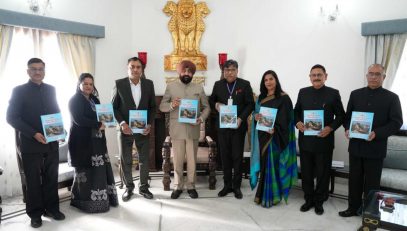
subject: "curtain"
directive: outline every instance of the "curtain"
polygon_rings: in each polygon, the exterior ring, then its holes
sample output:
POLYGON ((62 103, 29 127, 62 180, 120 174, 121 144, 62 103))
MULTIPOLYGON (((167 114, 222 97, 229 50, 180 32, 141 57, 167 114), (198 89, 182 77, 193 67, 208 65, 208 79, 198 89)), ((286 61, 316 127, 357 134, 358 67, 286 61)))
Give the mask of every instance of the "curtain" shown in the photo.
MULTIPOLYGON (((365 55, 365 70, 367 70, 370 65, 376 63, 381 64, 385 67, 386 71, 386 79, 383 84, 383 87, 390 89, 394 81, 404 48, 406 41, 407 37, 407 33, 403 34, 381 35, 367 36, 366 40, 365 55)), ((365 78, 365 83, 367 81, 365 78)))
POLYGON ((83 36, 62 33, 58 33, 57 36, 60 49, 64 60, 66 64, 72 75, 78 78, 80 74, 85 72, 90 73, 94 76, 95 70, 95 38, 83 36))
MULTIPOLYGON (((0 176, 0 195, 5 196, 10 196, 17 193, 21 192, 21 188, 20 179, 17 166, 15 146, 14 137, 14 131, 11 127, 6 124, 6 117, 5 112, 3 109, 0 118, 1 131, 4 135, 5 139, 0 139, 0 165, 4 170, 3 175, 0 176)), ((10 26, 0 25, 0 84, 4 85, 5 80, 4 75, 4 68, 6 64, 10 49, 13 36, 13 30, 14 28, 10 26)))

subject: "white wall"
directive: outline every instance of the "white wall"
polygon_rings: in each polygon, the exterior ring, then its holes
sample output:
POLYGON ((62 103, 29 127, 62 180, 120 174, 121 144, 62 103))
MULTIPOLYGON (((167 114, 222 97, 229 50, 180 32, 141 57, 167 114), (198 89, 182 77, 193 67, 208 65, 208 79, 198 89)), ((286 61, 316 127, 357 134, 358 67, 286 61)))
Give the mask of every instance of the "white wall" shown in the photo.
MULTIPOLYGON (((208 70, 195 74, 207 76, 205 91, 210 94, 215 81, 219 79, 220 73, 218 65, 217 54, 221 52, 228 52, 228 57, 237 60, 240 66, 240 76, 251 81, 254 92, 259 93, 259 84, 262 73, 268 69, 274 69, 278 74, 284 90, 288 92, 295 104, 298 89, 310 85, 308 75, 310 67, 317 63, 324 64, 329 75, 327 85, 339 89, 345 108, 351 91, 363 86, 364 66, 364 40, 360 32, 362 22, 403 18, 407 18, 407 1, 401 0, 338 0, 340 14, 336 22, 329 22, 320 17, 319 12, 322 0, 288 0, 284 1, 270 0, 206 0, 212 12, 205 20, 207 29, 202 38, 201 49, 208 57, 208 70)), ((175 76, 175 73, 163 71, 163 57, 172 51, 171 37, 167 29, 168 17, 161 11, 167 0, 122 0, 118 1, 100 0, 52 0, 52 8, 47 16, 81 22, 106 26, 106 38, 97 40, 96 73, 96 83, 103 101, 109 101, 114 80, 126 75, 126 58, 137 55, 137 51, 148 51, 146 75, 155 82, 156 94, 163 95, 165 88, 164 76, 175 76)), ((347 142, 344 138, 342 129, 338 129, 334 159, 347 160, 347 142)), ((0 8, 22 12, 28 12, 25 0, 0 0, 0 8)), ((117 153, 117 145, 113 130, 108 133, 110 155, 117 153)))

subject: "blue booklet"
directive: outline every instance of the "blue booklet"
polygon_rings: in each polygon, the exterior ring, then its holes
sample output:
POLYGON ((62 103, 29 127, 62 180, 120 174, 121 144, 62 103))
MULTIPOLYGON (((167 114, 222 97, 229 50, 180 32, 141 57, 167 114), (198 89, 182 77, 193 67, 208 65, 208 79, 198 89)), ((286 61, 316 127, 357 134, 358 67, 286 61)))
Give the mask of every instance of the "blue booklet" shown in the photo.
POLYGON ((143 133, 144 129, 146 129, 147 125, 147 110, 129 110, 129 119, 130 127, 133 133, 143 133))
POLYGON ((305 128, 304 135, 307 136, 317 136, 322 130, 324 126, 324 111, 322 110, 304 110, 304 122, 305 128))
POLYGON ((104 123, 105 126, 110 127, 114 127, 116 124, 116 122, 114 118, 114 114, 112 104, 96 104, 96 109, 97 117, 98 121, 104 123))
POLYGON ((274 124, 275 122, 278 109, 274 108, 264 107, 260 107, 259 115, 260 113, 262 116, 257 123, 256 128, 258 130, 265 131, 267 132, 274 127, 274 124))
POLYGON ((198 100, 186 99, 181 99, 181 101, 179 107, 179 113, 178 122, 183 123, 191 123, 195 124, 196 123, 198 108, 198 100))
POLYGON ((63 140, 66 136, 63 124, 61 113, 57 113, 55 114, 41 115, 41 120, 45 139, 46 139, 47 143, 59 140, 63 140))
POLYGON ((353 111, 352 113, 349 131, 349 137, 352 138, 356 138, 363 139, 367 140, 371 131, 374 114, 375 113, 367 112, 361 112, 353 111))
POLYGON ((219 117, 219 124, 220 128, 237 128, 237 106, 235 105, 223 105, 225 106, 220 106, 219 117))

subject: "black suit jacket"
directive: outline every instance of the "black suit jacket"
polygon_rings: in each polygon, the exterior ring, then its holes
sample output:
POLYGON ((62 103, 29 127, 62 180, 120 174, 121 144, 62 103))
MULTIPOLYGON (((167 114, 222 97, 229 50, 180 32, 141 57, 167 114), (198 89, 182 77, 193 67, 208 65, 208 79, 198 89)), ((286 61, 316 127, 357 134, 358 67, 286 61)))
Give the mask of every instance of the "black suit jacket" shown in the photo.
POLYGON ((316 89, 312 87, 313 86, 300 89, 294 111, 295 113, 295 122, 296 124, 304 119, 304 110, 324 110, 324 126, 330 126, 334 131, 332 132, 326 137, 322 138, 315 136, 306 136, 301 132, 299 132, 299 146, 300 150, 311 152, 331 152, 334 148, 334 132, 338 128, 342 125, 344 119, 345 113, 339 92, 338 90, 325 86, 319 89, 316 89))
POLYGON ((141 99, 137 108, 132 95, 129 79, 128 77, 116 80, 116 84, 113 92, 112 103, 115 117, 118 123, 124 121, 129 125, 129 110, 147 110, 148 118, 148 124, 152 124, 154 120, 156 111, 156 106, 154 86, 153 82, 151 80, 142 78, 140 79, 141 89, 141 99))
MULTIPOLYGON (((254 105, 255 105, 253 96, 253 92, 251 87, 250 82, 240 78, 236 78, 236 85, 234 90, 232 93, 233 105, 237 105, 237 113, 238 117, 243 121, 239 129, 247 130, 247 117, 251 114, 254 109, 254 105)), ((212 110, 216 111, 215 104, 218 102, 227 105, 229 97, 229 92, 227 86, 227 82, 225 78, 216 82, 215 83, 209 101, 212 110)), ((219 128, 219 118, 217 120, 217 128, 219 128)), ((218 118, 220 113, 217 113, 218 118)), ((219 129, 220 131, 224 129, 219 129)))
POLYGON ((371 130, 375 132, 376 136, 372 141, 368 141, 361 139, 356 139, 354 138, 350 139, 348 150, 351 155, 367 158, 384 158, 386 155, 388 137, 396 133, 400 128, 403 123, 401 106, 400 104, 399 97, 394 93, 381 87, 373 90, 367 87, 366 87, 352 91, 348 104, 344 124, 345 130, 349 130, 352 115, 352 111, 367 112, 373 112, 374 116, 371 130))
MULTIPOLYGON (((102 123, 98 122, 96 112, 92 108, 89 101, 79 92, 70 99, 69 104, 69 108, 71 115, 71 125, 69 139, 69 145, 70 165, 74 167, 91 167, 91 156, 97 152, 97 154, 103 154, 107 153, 106 140, 104 135, 104 131, 102 131, 102 140, 105 145, 100 145, 97 147, 93 147, 92 138, 100 128, 101 124, 102 123)), ((100 102, 93 94, 90 98, 94 101, 95 104, 99 104, 100 102)))
POLYGON ((15 128, 17 139, 17 147, 22 154, 31 153, 45 153, 51 151, 58 151, 58 142, 51 142, 48 144, 40 144, 33 136, 37 133, 44 134, 41 121, 41 115, 52 114, 60 112, 57 102, 55 89, 53 86, 43 83, 38 85, 30 81, 27 83, 14 88, 12 94, 7 111, 7 120, 10 125, 15 128))

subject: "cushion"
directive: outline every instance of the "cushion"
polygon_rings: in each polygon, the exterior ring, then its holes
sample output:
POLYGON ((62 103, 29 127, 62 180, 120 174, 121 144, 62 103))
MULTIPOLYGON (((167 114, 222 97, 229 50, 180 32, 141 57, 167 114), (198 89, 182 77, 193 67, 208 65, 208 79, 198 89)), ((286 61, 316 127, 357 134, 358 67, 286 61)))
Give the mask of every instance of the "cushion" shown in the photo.
POLYGON ((69 166, 67 162, 65 163, 60 163, 59 165, 58 178, 58 182, 62 182, 68 180, 73 179, 74 175, 74 168, 69 166))
POLYGON ((398 169, 407 170, 407 137, 403 136, 391 136, 388 140, 387 150, 387 154, 385 159, 384 160, 383 167, 385 168, 398 169))
POLYGON ((68 150, 69 152, 68 146, 68 142, 62 142, 64 143, 60 144, 59 149, 59 163, 63 163, 68 161, 68 150))
POLYGON ((399 170, 386 168, 383 168, 380 185, 384 187, 386 187, 399 190, 407 191, 407 171, 403 170, 399 170))

